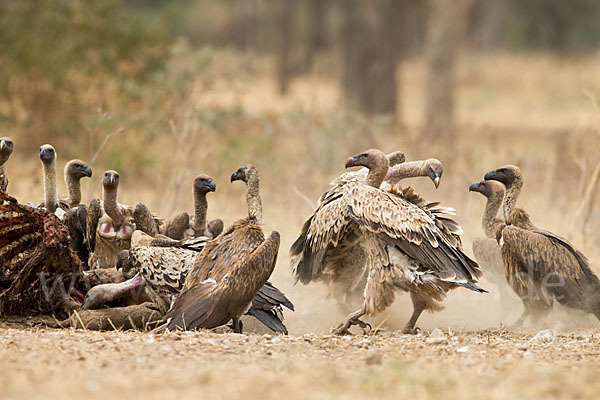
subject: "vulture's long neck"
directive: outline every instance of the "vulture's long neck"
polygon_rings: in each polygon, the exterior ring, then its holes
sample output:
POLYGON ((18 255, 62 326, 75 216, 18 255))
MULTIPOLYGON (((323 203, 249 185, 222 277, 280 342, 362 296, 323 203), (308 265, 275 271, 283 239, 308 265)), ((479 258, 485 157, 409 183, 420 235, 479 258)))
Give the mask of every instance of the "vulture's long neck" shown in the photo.
POLYGON ((503 197, 502 193, 492 193, 487 199, 486 206, 482 218, 482 227, 485 233, 486 237, 495 239, 496 235, 496 225, 498 221, 496 220, 496 216, 502 204, 503 197))
POLYGON ((75 207, 81 203, 81 192, 80 179, 78 179, 73 176, 65 169, 64 176, 68 191, 68 202, 71 207, 75 207))
POLYGON ((248 180, 247 185, 247 189, 246 198, 248 209, 249 218, 255 220, 259 225, 262 221, 262 206, 259 191, 259 181, 258 177, 253 177, 248 180))
POLYGON ((207 202, 206 193, 198 190, 194 189, 194 203, 195 211, 194 224, 193 228, 196 232, 203 231, 206 227, 207 213, 207 209, 208 205, 207 202))
POLYGON ((508 221, 510 215, 513 211, 516 205, 517 200, 523 185, 523 179, 520 177, 516 177, 513 182, 508 185, 505 195, 504 194, 503 209, 504 217, 505 221, 508 221))
POLYGON ((371 167, 367 176, 366 184, 376 188, 380 187, 386 176, 389 168, 389 162, 387 157, 382 157, 372 169, 371 167))
POLYGON ((123 221, 123 216, 119 207, 117 200, 117 187, 103 187, 103 206, 106 213, 114 222, 115 228, 121 225, 123 221))
POLYGON ((428 160, 421 160, 419 161, 415 161, 407 162, 394 166, 389 173, 387 178, 389 182, 395 184, 401 180, 408 178, 417 177, 428 176, 428 160))
POLYGON ((57 182, 56 173, 56 159, 52 159, 54 160, 49 164, 43 163, 44 195, 44 203, 47 210, 52 213, 55 212, 58 206, 57 182))

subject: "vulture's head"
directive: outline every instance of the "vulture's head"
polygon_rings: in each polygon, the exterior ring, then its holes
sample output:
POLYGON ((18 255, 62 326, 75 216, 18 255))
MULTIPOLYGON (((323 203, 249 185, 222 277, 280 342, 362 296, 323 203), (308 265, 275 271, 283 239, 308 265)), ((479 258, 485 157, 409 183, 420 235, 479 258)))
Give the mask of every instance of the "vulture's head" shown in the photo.
POLYGON ((406 160, 405 154, 401 151, 395 151, 386 155, 389 161, 389 166, 391 167, 405 162, 406 160))
POLYGON ((443 172, 443 164, 439 160, 435 159, 426 159, 427 176, 431 179, 437 189, 439 186, 440 182, 443 172))
POLYGON ((111 189, 115 189, 118 187, 119 181, 119 174, 115 171, 113 170, 109 170, 104 173, 103 180, 103 187, 106 188, 111 189))
POLYGON ((216 185, 212 178, 206 175, 200 175, 195 178, 193 187, 195 192, 201 193, 216 192, 216 185))
POLYGON ((389 167, 389 162, 388 158, 382 151, 375 149, 371 149, 361 153, 357 154, 348 158, 345 163, 345 168, 360 166, 366 167, 372 170, 378 168, 385 168, 386 172, 389 167))
POLYGON ((231 182, 239 180, 243 181, 247 183, 252 180, 258 180, 258 170, 254 166, 250 165, 246 165, 241 167, 231 175, 231 182))
POLYGON ((497 169, 487 172, 484 177, 485 180, 488 181, 492 180, 497 181, 503 184, 507 187, 510 187, 514 182, 521 181, 522 177, 520 169, 516 166, 512 165, 507 165, 497 169))
POLYGON ((84 177, 92 178, 92 171, 91 167, 86 164, 82 161, 78 159, 75 159, 68 162, 65 167, 65 175, 70 177, 75 180, 79 180, 84 177))
POLYGON ((474 183, 469 186, 469 191, 478 192, 488 198, 492 197, 496 194, 503 195, 505 190, 503 185, 499 182, 493 180, 485 181, 486 180, 474 183))
POLYGON ((55 160, 56 156, 56 152, 54 148, 50 144, 46 144, 40 147, 40 160, 41 160, 43 164, 49 165, 50 164, 55 160))
POLYGON ((12 154, 14 147, 13 140, 7 137, 1 137, 0 140, 0 154, 4 159, 8 159, 8 157, 12 154))

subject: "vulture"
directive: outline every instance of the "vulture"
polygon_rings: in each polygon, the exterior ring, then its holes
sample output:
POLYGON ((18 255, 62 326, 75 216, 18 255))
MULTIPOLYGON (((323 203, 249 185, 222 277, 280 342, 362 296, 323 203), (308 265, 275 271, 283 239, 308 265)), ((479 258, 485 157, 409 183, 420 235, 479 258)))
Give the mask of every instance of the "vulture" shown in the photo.
POLYGON ((194 237, 203 236, 213 239, 217 237, 223 230, 223 221, 220 219, 214 219, 207 223, 207 211, 208 205, 206 196, 208 192, 213 192, 216 190, 216 186, 213 180, 208 175, 200 175, 195 178, 193 186, 194 204, 194 216, 191 221, 191 227, 194 237))
POLYGON ((212 239, 218 236, 223 230, 223 221, 220 219, 211 220, 207 225, 207 211, 208 205, 206 195, 210 192, 215 192, 216 185, 212 178, 206 175, 199 175, 194 180, 193 188, 194 206, 194 215, 191 219, 187 213, 181 213, 174 217, 165 221, 161 229, 161 233, 171 238, 179 240, 185 237, 198 237, 203 236, 212 239))
MULTIPOLYGON (((159 238, 152 238, 137 231, 132 238, 132 249, 121 251, 117 266, 128 280, 138 274, 146 279, 146 289, 149 296, 163 314, 167 312, 170 306, 182 290, 187 274, 192 267, 196 258, 205 245, 209 241, 207 237, 192 238, 179 241, 172 241, 159 238)), ((257 293, 247 314, 255 317, 274 332, 288 334, 287 329, 281 320, 283 319, 282 305, 293 311, 293 305, 282 292, 268 281, 257 293)))
POLYGON ((68 195, 66 202, 70 208, 78 206, 81 202, 81 185, 80 180, 85 177, 92 178, 92 169, 82 161, 78 159, 74 159, 69 161, 65 166, 64 171, 64 178, 68 191, 68 195))
POLYGON ((116 266, 119 251, 129 249, 131 244, 131 237, 136 228, 152 236, 156 235, 158 231, 158 222, 144 204, 140 203, 134 208, 119 204, 117 200, 117 193, 119 182, 119 175, 116 171, 108 170, 103 177, 103 200, 93 199, 87 211, 86 221, 87 239, 90 252, 89 267, 94 268, 110 268, 116 266))
POLYGON ((247 186, 246 198, 248 209, 248 217, 235 222, 216 238, 208 243, 197 257, 191 270, 187 275, 182 291, 165 317, 169 330, 180 329, 189 330, 201 328, 210 329, 226 324, 231 320, 234 332, 241 333, 243 328, 239 318, 256 303, 259 312, 268 313, 272 292, 269 286, 263 292, 265 296, 257 299, 257 293, 267 282, 275 267, 281 236, 275 231, 266 238, 260 226, 262 222, 262 207, 259 192, 259 174, 257 169, 251 165, 245 165, 232 174, 231 181, 243 180, 247 186), (261 310, 263 304, 265 309, 261 310))
POLYGON ((40 147, 40 158, 43 168, 43 172, 44 200, 43 205, 49 212, 57 214, 61 219, 68 210, 80 204, 81 200, 81 192, 80 181, 82 177, 92 177, 92 169, 82 161, 77 159, 69 161, 65 166, 64 173, 64 177, 68 192, 68 198, 63 200, 59 198, 57 187, 57 171, 56 167, 57 161, 57 157, 55 149, 50 144, 46 144, 40 147))
POLYGON ((504 267, 500 248, 496 240, 496 231, 505 227, 504 219, 497 217, 498 212, 502 205, 505 190, 504 185, 496 181, 491 180, 473 183, 469 187, 469 191, 478 192, 487 198, 486 204, 482 218, 482 227, 486 237, 484 238, 479 237, 473 240, 472 248, 475 258, 485 273, 486 278, 500 289, 500 298, 505 301, 511 298, 512 289, 508 287, 504 271, 504 267))
POLYGON ((503 200, 503 210, 506 226, 497 229, 496 238, 500 246, 507 281, 523 302, 524 311, 514 325, 521 326, 528 317, 535 321, 546 316, 551 310, 554 299, 564 306, 592 313, 600 320, 600 281, 591 269, 587 258, 565 239, 551 232, 537 228, 531 222, 528 214, 522 209, 514 207, 523 185, 523 178, 519 167, 508 165, 485 173, 485 181, 499 181, 505 185, 506 191, 503 200))
POLYGON ((8 183, 8 179, 6 173, 6 163, 13 151, 14 147, 13 141, 7 137, 1 137, 0 140, 0 191, 5 192, 7 191, 8 183))
POLYGON ((366 314, 373 315, 383 310, 393 302, 395 289, 400 289, 410 293, 413 304, 413 313, 403 331, 414 334, 416 322, 423 310, 436 311, 442 308, 438 302, 442 301, 447 291, 460 286, 479 292, 485 292, 475 284, 481 275, 480 267, 461 250, 455 237, 439 227, 427 211, 398 195, 379 188, 388 173, 389 161, 383 152, 373 149, 346 159, 345 167, 363 166, 370 169, 365 183, 357 181, 347 183, 339 192, 320 204, 314 214, 304 224, 300 237, 295 241, 290 250, 296 279, 307 284, 335 263, 366 271, 367 279, 364 289, 364 300, 360 309, 350 314, 333 332, 344 335, 352 325, 369 326, 359 319, 366 314))

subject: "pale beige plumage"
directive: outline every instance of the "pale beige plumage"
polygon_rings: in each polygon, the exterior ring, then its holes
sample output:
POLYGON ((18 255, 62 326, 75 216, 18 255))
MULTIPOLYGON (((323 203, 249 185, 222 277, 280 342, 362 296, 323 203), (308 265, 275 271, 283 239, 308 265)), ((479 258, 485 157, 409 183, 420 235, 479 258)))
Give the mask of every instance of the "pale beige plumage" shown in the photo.
POLYGON ((468 258, 459 248, 454 237, 438 227, 431 215, 416 205, 396 194, 378 189, 388 171, 389 162, 383 153, 377 150, 370 150, 347 160, 346 167, 362 165, 370 168, 365 184, 354 180, 341 186, 336 194, 331 196, 319 206, 313 215, 305 224, 300 235, 290 250, 295 277, 305 284, 317 279, 328 265, 331 256, 337 257, 359 270, 364 268, 368 275, 363 305, 358 311, 349 315, 336 332, 343 333, 352 324, 364 324, 358 318, 365 314, 374 314, 381 311, 393 301, 396 287, 410 292, 413 299, 414 313, 405 329, 410 332, 423 309, 436 310, 441 307, 437 302, 443 299, 446 291, 459 286, 482 292, 475 284, 481 273, 476 263, 468 258), (340 250, 356 244, 363 248, 363 256, 359 258, 345 258, 340 250))

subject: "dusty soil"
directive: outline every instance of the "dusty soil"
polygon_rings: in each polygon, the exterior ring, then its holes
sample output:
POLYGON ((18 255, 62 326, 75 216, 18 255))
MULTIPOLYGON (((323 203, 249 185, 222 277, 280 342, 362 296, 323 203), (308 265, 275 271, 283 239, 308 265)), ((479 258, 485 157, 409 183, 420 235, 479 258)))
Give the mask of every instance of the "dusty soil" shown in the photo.
POLYGON ((600 390, 597 374, 600 363, 600 331, 588 330, 557 334, 548 331, 526 334, 501 330, 424 332, 413 336, 383 330, 372 336, 362 335, 339 337, 312 334, 284 336, 203 332, 168 333, 157 335, 130 331, 103 333, 71 329, 52 329, 28 325, 27 320, 0 322, 0 382, 3 398, 99 398, 106 399, 127 397, 162 398, 317 398, 428 398, 432 397, 489 398, 541 397, 548 398, 597 398, 600 390))

